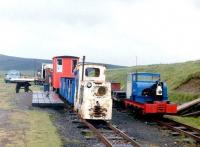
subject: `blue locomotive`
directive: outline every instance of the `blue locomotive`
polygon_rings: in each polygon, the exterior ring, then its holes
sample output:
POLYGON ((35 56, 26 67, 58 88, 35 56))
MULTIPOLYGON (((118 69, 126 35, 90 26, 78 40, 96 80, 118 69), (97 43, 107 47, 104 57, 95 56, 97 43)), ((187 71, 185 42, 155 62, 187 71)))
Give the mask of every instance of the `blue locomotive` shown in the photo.
POLYGON ((160 74, 154 73, 136 72, 128 75, 127 80, 127 90, 126 95, 127 93, 127 98, 122 100, 124 101, 125 107, 131 107, 142 111, 143 114, 158 114, 156 113, 163 114, 175 114, 177 111, 177 106, 176 104, 172 104, 169 102, 166 84, 160 80, 160 74))

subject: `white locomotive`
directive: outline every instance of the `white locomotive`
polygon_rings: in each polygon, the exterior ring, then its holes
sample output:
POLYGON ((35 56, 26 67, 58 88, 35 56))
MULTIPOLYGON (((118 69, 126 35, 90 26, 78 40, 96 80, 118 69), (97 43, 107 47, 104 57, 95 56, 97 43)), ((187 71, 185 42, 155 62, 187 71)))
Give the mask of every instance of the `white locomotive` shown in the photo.
POLYGON ((74 101, 74 108, 83 119, 104 120, 111 120, 112 116, 112 109, 111 88, 111 83, 105 81, 105 70, 106 70, 105 66, 96 64, 78 64, 75 70, 76 82, 76 89, 74 101))

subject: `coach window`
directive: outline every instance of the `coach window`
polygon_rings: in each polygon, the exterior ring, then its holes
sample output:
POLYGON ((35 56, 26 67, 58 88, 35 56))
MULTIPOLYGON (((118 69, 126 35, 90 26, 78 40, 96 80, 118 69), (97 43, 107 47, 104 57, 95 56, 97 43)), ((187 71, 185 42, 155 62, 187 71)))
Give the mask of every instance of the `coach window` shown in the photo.
POLYGON ((57 62, 57 72, 62 72, 62 59, 59 59, 58 57, 57 62))
POLYGON ((58 65, 62 65, 62 59, 57 59, 57 63, 58 65))
POLYGON ((100 75, 100 69, 98 68, 87 68, 86 71, 86 76, 89 77, 99 77, 100 75))
POLYGON ((78 60, 73 60, 72 63, 72 72, 73 74, 75 67, 76 69, 77 61, 78 60))

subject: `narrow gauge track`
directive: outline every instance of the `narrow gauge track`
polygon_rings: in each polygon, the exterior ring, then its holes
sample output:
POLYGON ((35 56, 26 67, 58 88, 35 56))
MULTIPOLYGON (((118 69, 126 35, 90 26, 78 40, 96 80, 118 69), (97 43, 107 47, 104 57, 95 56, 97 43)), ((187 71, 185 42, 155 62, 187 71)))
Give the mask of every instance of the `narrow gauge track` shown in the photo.
POLYGON ((105 121, 103 121, 99 124, 101 125, 94 125, 88 121, 80 118, 82 122, 94 132, 101 141, 103 143, 108 147, 121 146, 125 146, 129 147, 132 146, 137 147, 141 147, 141 145, 136 141, 131 138, 122 131, 112 125, 112 124, 105 121))
POLYGON ((184 134, 184 135, 192 138, 198 142, 200 143, 200 130, 196 128, 180 123, 169 119, 164 118, 159 120, 157 119, 152 120, 156 122, 157 122, 157 123, 170 129, 176 132, 179 132, 180 134, 184 134))

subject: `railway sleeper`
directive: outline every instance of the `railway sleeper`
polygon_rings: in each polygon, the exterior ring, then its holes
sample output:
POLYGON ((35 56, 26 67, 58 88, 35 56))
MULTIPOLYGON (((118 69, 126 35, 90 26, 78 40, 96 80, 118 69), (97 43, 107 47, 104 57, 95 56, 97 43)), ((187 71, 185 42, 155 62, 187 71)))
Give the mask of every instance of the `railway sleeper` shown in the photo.
POLYGON ((108 133, 109 134, 114 132, 111 130, 99 130, 100 132, 105 134, 108 133))
POLYGON ((89 133, 94 132, 92 130, 88 129, 84 129, 80 131, 83 133, 89 133))
POLYGON ((109 136, 105 138, 108 138, 106 139, 113 140, 123 140, 125 139, 119 136, 109 136))
POLYGON ((83 137, 87 140, 96 140, 96 136, 95 135, 93 136, 85 136, 83 137))
POLYGON ((72 119, 72 123, 79 124, 83 123, 79 120, 77 119, 73 120, 72 119))
POLYGON ((179 136, 181 134, 179 132, 175 132, 171 131, 170 134, 173 136, 179 136))
POLYGON ((77 126, 77 128, 81 129, 85 129, 89 128, 85 125, 83 124, 79 124, 81 125, 77 126))
POLYGON ((188 134, 189 133, 196 136, 200 136, 200 134, 197 132, 193 131, 189 132, 188 130, 188 134))
POLYGON ((174 128, 182 130, 189 130, 185 127, 181 126, 176 126, 178 127, 174 127, 174 128))

